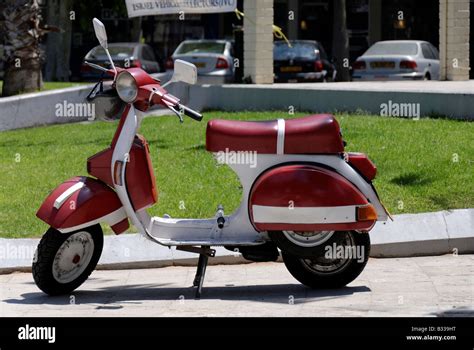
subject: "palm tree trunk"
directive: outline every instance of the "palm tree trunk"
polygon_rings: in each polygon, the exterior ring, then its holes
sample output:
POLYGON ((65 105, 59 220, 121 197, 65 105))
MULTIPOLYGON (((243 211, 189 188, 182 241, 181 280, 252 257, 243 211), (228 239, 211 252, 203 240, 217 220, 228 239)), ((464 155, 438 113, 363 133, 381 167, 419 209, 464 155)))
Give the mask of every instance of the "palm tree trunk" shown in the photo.
POLYGON ((9 0, 3 9, 3 30, 5 37, 5 71, 2 96, 9 96, 23 92, 30 92, 38 90, 42 87, 42 82, 40 56, 39 39, 42 34, 39 24, 41 18, 39 6, 37 0, 9 0))
POLYGON ((70 18, 70 12, 72 9, 73 4, 72 0, 48 0, 47 23, 61 28, 61 31, 56 33, 51 33, 47 36, 46 45, 46 55, 47 59, 45 63, 45 81, 69 81, 70 73, 70 60, 71 44, 72 22, 70 18))
POLYGON ((342 81, 349 81, 350 79, 349 68, 344 65, 345 60, 349 58, 349 41, 346 20, 346 0, 333 0, 334 7, 333 9, 334 13, 333 30, 333 43, 332 48, 333 56, 336 60, 337 74, 337 80, 342 81))

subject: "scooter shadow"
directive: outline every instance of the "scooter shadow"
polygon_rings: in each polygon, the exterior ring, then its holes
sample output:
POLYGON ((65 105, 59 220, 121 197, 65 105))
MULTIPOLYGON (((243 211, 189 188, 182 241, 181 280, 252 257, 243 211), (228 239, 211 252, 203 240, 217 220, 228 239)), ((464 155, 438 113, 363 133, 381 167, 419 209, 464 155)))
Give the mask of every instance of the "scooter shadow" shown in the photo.
MULTIPOLYGON (((170 284, 138 284, 134 285, 108 287, 91 290, 77 290, 70 295, 56 296, 48 296, 41 292, 27 293, 22 294, 20 299, 7 299, 3 302, 10 304, 39 305, 69 305, 73 295, 75 304, 105 304, 122 303, 139 304, 147 301, 194 300, 196 288, 188 287, 166 287, 170 284)), ((229 285, 216 287, 214 286, 204 287, 200 300, 248 301, 287 304, 292 302, 300 304, 317 301, 341 298, 358 293, 371 292, 369 288, 365 286, 346 287, 339 289, 328 289, 314 290, 298 284, 278 284, 276 285, 257 285, 237 286, 229 285)))

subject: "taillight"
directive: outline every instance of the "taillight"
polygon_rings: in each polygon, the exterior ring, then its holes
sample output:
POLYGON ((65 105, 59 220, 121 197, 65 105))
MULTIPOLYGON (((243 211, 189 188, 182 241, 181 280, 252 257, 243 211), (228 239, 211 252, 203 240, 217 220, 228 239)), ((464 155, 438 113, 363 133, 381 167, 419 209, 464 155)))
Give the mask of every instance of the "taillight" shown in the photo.
POLYGON ((414 61, 405 60, 400 62, 400 69, 416 69, 417 67, 417 63, 414 61))
POLYGON ((225 69, 229 68, 229 65, 226 59, 221 57, 220 56, 217 60, 217 62, 215 68, 218 69, 225 69))
POLYGON ((366 69, 366 65, 365 61, 355 61, 352 66, 353 70, 361 70, 366 69))
POLYGON ((370 204, 368 204, 364 206, 357 207, 356 211, 356 215, 357 221, 373 221, 377 220, 378 216, 376 211, 374 207, 370 204))
POLYGON ((169 58, 168 58, 165 63, 165 68, 168 70, 172 70, 174 67, 174 63, 173 59, 169 58))
POLYGON ((323 70, 323 65, 321 61, 319 60, 318 60, 314 62, 314 70, 317 72, 319 72, 323 70))

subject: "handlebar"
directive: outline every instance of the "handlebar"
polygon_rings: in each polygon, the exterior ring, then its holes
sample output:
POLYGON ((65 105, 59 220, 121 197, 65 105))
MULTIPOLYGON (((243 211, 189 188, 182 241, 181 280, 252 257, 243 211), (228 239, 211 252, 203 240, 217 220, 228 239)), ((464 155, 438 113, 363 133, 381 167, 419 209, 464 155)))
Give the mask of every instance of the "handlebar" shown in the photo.
POLYGON ((179 104, 178 107, 184 114, 193 119, 197 121, 201 121, 203 117, 201 114, 193 110, 192 109, 181 104, 179 104))
POLYGON ((183 122, 182 118, 182 114, 183 114, 197 121, 202 121, 203 117, 200 113, 180 103, 179 98, 172 95, 162 88, 160 87, 161 91, 154 88, 152 93, 149 98, 152 102, 156 104, 160 104, 168 108, 176 114, 179 118, 181 122, 183 122))
POLYGON ((92 68, 105 72, 108 72, 108 69, 93 63, 87 62, 89 61, 84 61, 84 63, 92 68))

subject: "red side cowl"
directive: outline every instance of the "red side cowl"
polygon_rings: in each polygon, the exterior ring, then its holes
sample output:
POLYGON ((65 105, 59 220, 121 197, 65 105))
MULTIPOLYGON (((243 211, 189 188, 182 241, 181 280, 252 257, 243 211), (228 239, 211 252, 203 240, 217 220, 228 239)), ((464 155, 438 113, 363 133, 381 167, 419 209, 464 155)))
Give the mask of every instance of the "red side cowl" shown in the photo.
POLYGON ((375 165, 372 162, 365 154, 361 153, 348 153, 348 160, 349 164, 361 173, 367 180, 371 181, 376 177, 377 169, 375 165))
POLYGON ((356 206, 363 206, 369 203, 361 192, 345 178, 333 171, 315 166, 305 165, 289 165, 271 169, 258 178, 251 191, 249 203, 249 210, 251 221, 258 231, 278 231, 283 230, 304 231, 343 230, 370 230, 376 221, 357 221, 356 206), (254 216, 256 209, 266 211, 266 220, 264 221, 254 216), (309 213, 309 217, 305 217, 306 222, 302 223, 292 217, 300 215, 302 211, 309 213), (335 212, 349 212, 349 219, 345 218, 334 217, 335 212), (327 213, 327 221, 325 215, 318 217, 311 217, 312 213, 327 213), (282 223, 282 216, 289 219, 282 223))
MULTIPOLYGON (((45 200, 35 215, 55 229, 65 229, 73 227, 99 219, 121 208, 122 205, 116 193, 105 184, 97 180, 86 177, 75 177, 66 181, 57 187, 45 200), (72 194, 58 209, 54 207, 55 200, 68 189, 80 182, 84 182, 84 186, 72 194)), ((124 231, 128 228, 123 223, 119 227, 120 233, 124 231)))
MULTIPOLYGON (((148 144, 142 135, 137 135, 134 140, 132 147, 129 153, 129 161, 126 168, 126 182, 132 204, 135 210, 140 210, 150 206, 157 202, 158 194, 148 144)), ((113 183, 111 171, 111 162, 114 149, 110 147, 90 157, 87 162, 88 173, 93 176, 101 180, 113 188, 113 183)))

